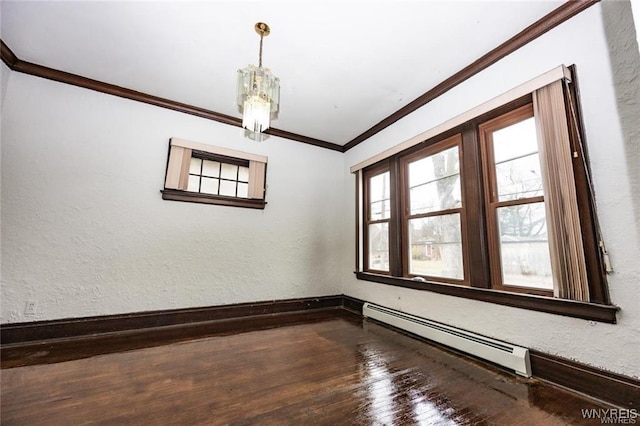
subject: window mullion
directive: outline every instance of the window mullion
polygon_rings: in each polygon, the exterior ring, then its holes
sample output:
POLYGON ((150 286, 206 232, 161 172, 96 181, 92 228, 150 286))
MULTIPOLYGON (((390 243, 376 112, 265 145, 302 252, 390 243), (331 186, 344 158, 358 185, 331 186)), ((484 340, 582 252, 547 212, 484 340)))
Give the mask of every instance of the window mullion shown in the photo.
POLYGON ((202 192, 202 180, 204 164, 204 160, 200 159, 200 167, 198 185, 198 192, 202 192))
POLYGON ((512 200, 498 201, 490 202, 490 206, 493 208, 505 207, 512 206, 528 204, 535 203, 544 202, 544 196, 538 196, 534 197, 526 198, 521 198, 512 200))
POLYGON ((481 153, 479 146, 476 125, 467 125, 462 134, 462 149, 463 153, 461 165, 461 173, 462 191, 465 202, 465 219, 463 223, 465 227, 465 235, 467 240, 465 256, 466 254, 467 264, 473 266, 468 268, 468 278, 470 286, 482 288, 491 288, 489 250, 487 236, 486 214, 484 200, 481 153))
POLYGON ((455 208, 442 210, 438 210, 426 213, 414 214, 413 215, 405 211, 405 219, 412 219, 437 216, 442 216, 452 214, 457 214, 455 213, 462 214, 462 208, 458 207, 460 208, 455 208))
POLYGON ((239 178, 240 168, 238 165, 236 168, 236 174, 235 191, 235 195, 237 198, 238 194, 238 184, 239 178))
POLYGON ((390 221, 390 219, 378 219, 374 220, 367 220, 366 223, 368 225, 383 223, 389 223, 390 221))
POLYGON ((221 162, 219 162, 218 167, 218 187, 217 194, 220 195, 220 189, 222 182, 222 167, 223 163, 221 162))
POLYGON ((402 180, 400 170, 400 165, 398 159, 394 158, 390 164, 390 181, 391 193, 390 207, 391 205, 389 224, 389 242, 390 274, 393 276, 403 276, 403 241, 404 241, 402 229, 402 205, 400 193, 403 194, 402 180))

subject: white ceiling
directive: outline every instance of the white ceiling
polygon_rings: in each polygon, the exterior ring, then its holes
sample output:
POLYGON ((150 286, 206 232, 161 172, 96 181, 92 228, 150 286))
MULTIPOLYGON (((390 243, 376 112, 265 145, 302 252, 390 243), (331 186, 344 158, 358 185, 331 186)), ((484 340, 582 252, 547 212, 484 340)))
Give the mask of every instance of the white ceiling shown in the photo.
POLYGON ((257 64, 259 37, 253 30, 255 22, 264 21, 270 25, 272 34, 264 39, 263 61, 281 80, 281 116, 271 126, 287 131, 343 145, 562 4, 563 1, 331 1, 52 1, 1 1, 1 38, 20 59, 172 100, 239 117, 235 106, 236 70, 252 63, 257 64))

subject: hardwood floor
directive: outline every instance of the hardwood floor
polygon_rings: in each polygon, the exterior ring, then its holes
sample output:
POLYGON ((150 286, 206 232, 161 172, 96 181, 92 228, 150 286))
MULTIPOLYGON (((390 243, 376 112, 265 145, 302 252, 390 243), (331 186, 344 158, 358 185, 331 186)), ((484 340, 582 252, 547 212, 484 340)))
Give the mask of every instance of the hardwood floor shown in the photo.
POLYGON ((84 346, 75 355, 72 343, 54 354, 53 362, 42 347, 34 346, 20 355, 32 363, 36 359, 54 363, 8 368, 20 364, 5 362, 1 374, 1 420, 3 425, 154 424, 312 425, 533 425, 600 424, 600 420, 584 420, 581 410, 610 407, 541 382, 520 378, 430 345, 340 310, 311 313, 291 324, 279 325, 273 321, 257 325, 254 331, 192 335, 190 340, 170 339, 154 347, 149 336, 144 344, 130 336, 129 348, 120 342, 110 348, 108 339, 96 339, 93 352, 84 346))

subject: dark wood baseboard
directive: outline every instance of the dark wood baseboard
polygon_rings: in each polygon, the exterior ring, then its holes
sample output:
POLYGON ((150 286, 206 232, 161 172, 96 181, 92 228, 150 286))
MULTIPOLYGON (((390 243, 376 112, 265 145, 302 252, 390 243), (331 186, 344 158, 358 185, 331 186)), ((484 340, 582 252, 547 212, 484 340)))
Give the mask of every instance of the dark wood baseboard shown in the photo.
POLYGON ((106 333, 120 332, 176 325, 182 325, 235 318, 332 308, 339 308, 343 306, 343 295, 269 301, 206 307, 153 311, 113 315, 7 324, 0 325, 0 344, 5 345, 56 339, 67 339, 106 333))
MULTIPOLYGON (((640 380, 593 367, 574 361, 534 350, 529 350, 532 373, 532 378, 545 381, 585 395, 617 407, 628 409, 634 409, 640 412, 640 380)), ((497 369, 515 374, 501 366, 477 357, 428 339, 410 332, 373 319, 367 320, 442 349, 449 352, 497 369)))
POLYGON ((530 349, 530 357, 532 370, 534 377, 574 390, 624 408, 640 410, 640 380, 610 372, 570 360, 536 351, 530 349))
POLYGON ((33 365, 52 364, 82 359, 96 356, 167 345, 212 337, 249 332, 257 332, 279 327, 341 319, 358 323, 362 321, 360 315, 337 306, 297 311, 265 314, 180 324, 102 333, 64 338, 17 343, 3 346, 0 352, 1 368, 6 369, 33 365))
MULTIPOLYGON (((621 408, 640 410, 640 380, 599 369, 588 365, 529 349, 532 372, 532 378, 545 381, 550 383, 621 408)), ((449 352, 487 366, 515 374, 499 365, 466 353, 396 327, 373 319, 366 319, 375 323, 449 352)))
MULTIPOLYGON (((6 368, 43 363, 59 362, 139 347, 154 346, 194 338, 294 324, 311 320, 326 320, 334 318, 344 318, 355 320, 362 317, 362 308, 365 301, 344 295, 309 298, 269 301, 197 308, 145 312, 126 314, 0 325, 0 333, 2 346, 2 367, 6 368), (28 354, 46 354, 40 359, 30 359, 28 354)), ((534 377, 590 396, 619 407, 640 410, 640 380, 606 371, 573 361, 530 349, 532 371, 534 377)))
POLYGON ((361 316, 362 314, 364 301, 350 296, 342 295, 342 308, 346 310, 357 314, 361 316))

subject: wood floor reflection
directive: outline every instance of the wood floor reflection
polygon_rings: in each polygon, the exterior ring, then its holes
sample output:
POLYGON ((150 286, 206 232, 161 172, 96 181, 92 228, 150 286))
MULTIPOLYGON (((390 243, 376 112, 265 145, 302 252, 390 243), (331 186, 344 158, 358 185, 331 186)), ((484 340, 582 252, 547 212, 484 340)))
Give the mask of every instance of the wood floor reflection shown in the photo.
POLYGON ((374 323, 360 320, 356 316, 333 314, 313 317, 308 322, 228 335, 213 336, 56 363, 3 369, 1 379, 1 419, 3 425, 152 424, 315 425, 523 425, 590 424, 581 417, 582 409, 600 408, 604 406, 544 383, 518 378, 408 337, 374 323))

